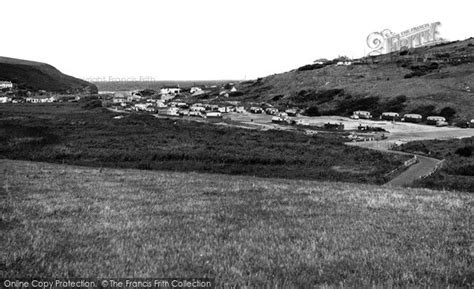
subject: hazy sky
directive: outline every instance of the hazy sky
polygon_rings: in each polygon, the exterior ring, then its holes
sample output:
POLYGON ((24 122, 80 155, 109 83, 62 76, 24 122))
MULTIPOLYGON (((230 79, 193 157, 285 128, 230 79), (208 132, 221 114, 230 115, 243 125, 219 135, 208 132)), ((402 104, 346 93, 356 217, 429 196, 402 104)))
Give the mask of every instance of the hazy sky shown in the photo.
POLYGON ((157 80, 249 79, 290 70, 309 63, 318 58, 332 58, 342 55, 360 57, 369 52, 365 42, 368 34, 388 28, 394 32, 398 32, 427 23, 439 21, 443 24, 440 29, 441 36, 450 40, 464 39, 474 35, 473 0, 434 1, 416 0, 378 1, 364 0, 360 1, 272 0, 120 0, 56 0, 2 0, 0 22, 3 31, 0 43, 0 55, 50 63, 65 73, 82 78, 142 78, 151 77, 157 80))

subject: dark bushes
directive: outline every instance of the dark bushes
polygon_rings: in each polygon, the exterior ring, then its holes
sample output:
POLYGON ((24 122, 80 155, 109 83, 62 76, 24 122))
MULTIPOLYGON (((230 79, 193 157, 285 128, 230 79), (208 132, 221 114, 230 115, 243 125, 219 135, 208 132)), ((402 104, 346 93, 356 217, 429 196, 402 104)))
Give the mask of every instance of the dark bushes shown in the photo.
POLYGON ((319 64, 309 64, 298 68, 297 71, 307 71, 311 70, 320 69, 324 67, 325 67, 325 65, 319 64))
POLYGON ((463 157, 471 157, 473 155, 474 147, 474 146, 466 146, 461 148, 460 148, 455 151, 456 154, 463 157))
POLYGON ((318 107, 314 106, 310 106, 312 107, 307 108, 305 112, 305 115, 310 116, 319 116, 321 115, 319 111, 318 107))

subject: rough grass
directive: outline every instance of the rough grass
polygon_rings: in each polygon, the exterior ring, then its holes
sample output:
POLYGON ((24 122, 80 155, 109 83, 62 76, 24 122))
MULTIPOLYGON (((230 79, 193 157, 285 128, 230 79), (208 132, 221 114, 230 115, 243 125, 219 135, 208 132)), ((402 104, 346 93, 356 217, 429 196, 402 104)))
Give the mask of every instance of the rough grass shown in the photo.
POLYGON ((0 158, 17 159, 79 165, 156 170, 193 171, 212 173, 236 174, 265 177, 342 181, 381 184, 387 181, 384 175, 402 164, 407 158, 344 145, 345 140, 340 134, 321 134, 310 136, 300 133, 285 131, 259 131, 212 124, 208 122, 197 122, 184 119, 165 119, 143 114, 130 114, 119 120, 113 119, 114 114, 99 108, 85 109, 81 103, 64 103, 43 105, 25 104, 9 104, 0 106, 0 158), (362 173, 343 173, 330 169, 336 165, 355 168, 370 168, 370 172, 362 173))
POLYGON ((58 277, 215 277, 219 284, 248 285, 258 287, 269 285, 283 288, 328 285, 357 287, 380 286, 467 286, 472 285, 472 210, 474 195, 418 189, 400 189, 342 183, 328 183, 235 176, 89 168, 20 161, 0 160, 0 278, 13 276, 58 277))

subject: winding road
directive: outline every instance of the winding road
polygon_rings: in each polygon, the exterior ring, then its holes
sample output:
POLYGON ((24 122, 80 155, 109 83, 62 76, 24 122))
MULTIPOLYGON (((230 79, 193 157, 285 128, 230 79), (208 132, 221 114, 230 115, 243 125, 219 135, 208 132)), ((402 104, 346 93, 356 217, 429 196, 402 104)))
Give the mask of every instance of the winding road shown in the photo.
POLYGON ((430 174, 435 171, 437 167, 441 165, 442 161, 437 159, 415 154, 396 151, 390 150, 389 147, 393 144, 389 141, 373 141, 369 142, 360 142, 348 143, 348 145, 352 145, 374 150, 396 154, 412 156, 415 155, 417 159, 417 162, 409 167, 390 181, 385 184, 385 186, 394 186, 401 187, 406 186, 412 184, 416 180, 420 178, 424 177, 430 174))

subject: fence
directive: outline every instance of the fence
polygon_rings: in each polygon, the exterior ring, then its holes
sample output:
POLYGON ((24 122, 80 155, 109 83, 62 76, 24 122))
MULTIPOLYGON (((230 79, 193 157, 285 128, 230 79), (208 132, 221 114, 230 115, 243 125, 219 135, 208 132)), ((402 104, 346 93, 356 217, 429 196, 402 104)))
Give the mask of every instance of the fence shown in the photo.
POLYGON ((437 171, 444 165, 445 159, 444 159, 440 161, 431 172, 426 175, 420 177, 419 179, 423 179, 428 177, 432 175, 437 171))
POLYGON ((390 181, 393 177, 417 162, 418 160, 416 155, 410 159, 404 162, 404 164, 396 168, 383 176, 383 178, 387 180, 388 181, 390 181))

